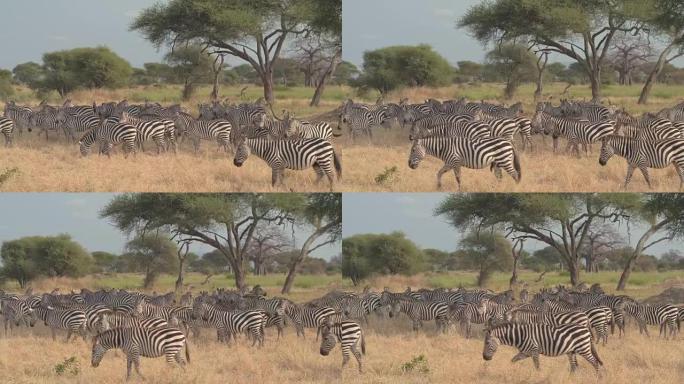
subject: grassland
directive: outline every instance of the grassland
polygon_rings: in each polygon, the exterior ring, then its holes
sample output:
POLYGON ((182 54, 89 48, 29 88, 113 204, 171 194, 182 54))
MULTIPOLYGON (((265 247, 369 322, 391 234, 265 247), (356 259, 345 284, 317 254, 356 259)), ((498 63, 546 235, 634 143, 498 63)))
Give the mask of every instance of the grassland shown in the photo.
MULTIPOLYGON (((501 346, 493 361, 486 363, 481 359, 482 339, 478 336, 467 340, 454 329, 449 335, 437 335, 433 323, 426 323, 424 331, 413 333, 408 318, 393 319, 372 317, 369 325, 364 327, 367 349, 364 359, 365 374, 358 374, 353 359, 345 370, 340 370, 341 356, 338 345, 328 358, 320 355, 312 331, 308 330, 306 339, 297 338, 291 327, 286 328, 284 338, 278 341, 273 331, 268 330, 266 344, 262 349, 249 348, 245 339, 234 346, 218 345, 212 332, 203 329, 200 339, 190 339, 191 363, 184 372, 177 368, 170 369, 163 359, 142 359, 141 368, 149 383, 339 383, 468 383, 477 382, 536 383, 562 383, 599 382, 604 383, 644 382, 657 384, 678 383, 684 381, 684 345, 681 339, 668 341, 639 335, 635 325, 629 326, 625 338, 611 337, 607 346, 598 346, 598 352, 605 365, 601 379, 597 381, 590 366, 581 358, 578 373, 569 374, 567 357, 541 358, 541 371, 535 371, 530 360, 513 364, 509 361, 517 351, 509 347, 501 346), (407 371, 408 363, 421 356, 423 361, 407 371)), ((21 328, 8 337, 0 337, 0 374, 4 383, 114 383, 124 381, 125 361, 122 353, 108 352, 99 368, 90 367, 90 344, 78 339, 65 344, 61 333, 56 343, 49 340, 49 330, 40 325, 30 331, 21 328), (60 375, 56 371, 57 366, 73 356, 77 369, 70 365, 60 375)), ((396 291, 406 287, 472 285, 476 275, 471 272, 426 274, 407 277, 395 276, 372 279, 366 283, 378 290, 386 286, 396 291)), ((140 275, 124 275, 88 277, 79 280, 49 279, 34 283, 35 289, 103 287, 137 288, 143 279, 140 275)), ((684 284, 684 276, 674 272, 661 274, 636 272, 626 293, 641 298, 660 292, 666 287, 684 284)), ((299 276, 292 297, 296 301, 309 300, 334 288, 353 289, 348 281, 334 276, 299 276)), ((282 275, 249 276, 249 284, 260 284, 272 295, 276 293, 283 279, 282 275)), ((233 285, 227 277, 215 277, 204 287, 200 286, 202 276, 191 274, 186 278, 195 290, 233 285)), ((602 282, 606 289, 611 290, 618 275, 612 271, 582 276, 586 282, 602 282)), ((508 275, 501 273, 493 276, 489 287, 500 290, 506 288, 508 275)), ((547 273, 543 282, 546 286, 568 281, 563 273, 547 273)), ((153 288, 159 292, 171 289, 174 277, 164 275, 153 288)), ((521 277, 536 289, 543 283, 533 283, 537 273, 523 272, 521 277)))
MULTIPOLYGON (((165 155, 159 157, 147 152, 125 160, 120 153, 111 159, 95 156, 80 159, 77 146, 53 139, 48 143, 34 133, 16 139, 14 148, 0 148, 0 173, 6 169, 17 169, 0 187, 0 191, 159 191, 197 192, 208 191, 256 191, 271 192, 294 191, 326 191, 327 183, 316 185, 314 171, 286 172, 285 186, 270 186, 271 170, 264 162, 256 158, 250 158, 241 169, 232 165, 232 155, 217 152, 213 143, 203 142, 201 154, 195 155, 186 142, 177 156, 165 155)), ((579 159, 564 153, 552 154, 550 138, 534 137, 535 150, 520 153, 523 178, 519 185, 506 175, 499 183, 488 170, 463 170, 463 191, 480 192, 608 192, 621 191, 626 169, 624 160, 615 156, 605 168, 598 164, 599 145, 594 145, 591 153, 579 159)), ((436 172, 443 164, 435 159, 426 159, 417 170, 408 169, 407 163, 410 147, 407 130, 395 127, 390 130, 376 129, 373 144, 362 138, 354 143, 345 135, 335 141, 343 163, 343 178, 334 188, 339 191, 424 192, 436 190, 436 172)), ((313 90, 305 88, 283 88, 277 90, 278 100, 276 111, 286 109, 303 118, 325 115, 339 106, 348 97, 373 103, 377 95, 371 93, 360 98, 349 87, 329 87, 321 106, 314 108, 307 106, 313 90)), ((657 110, 677 103, 684 94, 684 86, 657 85, 649 106, 636 105, 639 87, 608 86, 603 90, 607 100, 634 113, 657 110)), ((473 100, 499 101, 502 86, 494 84, 461 85, 438 89, 416 88, 399 91, 388 96, 388 102, 407 97, 414 103, 428 98, 448 99, 463 96, 473 100)), ((147 87, 124 90, 76 92, 70 96, 75 103, 88 103, 127 98, 130 102, 157 101, 164 103, 179 103, 180 90, 175 87, 147 87)), ((667 192, 678 191, 679 177, 671 166, 663 170, 651 170, 653 190, 667 192)), ((532 86, 524 85, 515 100, 523 101, 526 115, 533 114, 532 86)), ((572 87, 563 97, 588 100, 591 92, 585 86, 572 87)), ((545 98, 557 102, 564 89, 564 84, 548 85, 545 98)), ((638 171, 627 191, 650 191, 638 171)), ((182 104, 193 112, 209 89, 200 89, 193 100, 182 104)), ((456 185, 452 172, 443 177, 444 190, 456 190, 456 185)), ((17 98, 20 103, 37 103, 34 96, 21 89, 17 98)), ((239 86, 223 89, 223 94, 235 101, 239 101, 239 86)), ((251 86, 245 94, 245 100, 254 100, 262 94, 259 88, 251 86)), ((331 117, 329 122, 336 126, 338 121, 331 117)), ((51 97, 50 102, 58 104, 57 98, 51 97)))

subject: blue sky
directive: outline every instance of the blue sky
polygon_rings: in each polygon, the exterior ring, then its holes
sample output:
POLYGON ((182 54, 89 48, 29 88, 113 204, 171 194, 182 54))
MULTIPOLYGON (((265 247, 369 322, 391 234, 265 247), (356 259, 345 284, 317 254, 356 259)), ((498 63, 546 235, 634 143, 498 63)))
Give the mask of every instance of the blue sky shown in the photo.
MULTIPOLYGON (((36 235, 47 236, 68 233, 78 242, 90 251, 105 251, 117 254, 121 253, 128 238, 116 228, 98 217, 100 210, 117 194, 103 193, 1 193, 0 198, 0 243, 22 237, 36 235)), ((311 255, 315 257, 329 258, 341 253, 341 246, 339 242, 330 246, 322 247, 311 255)), ((201 254, 211 250, 209 247, 199 245, 190 249, 195 252, 201 254)), ((303 240, 300 233, 294 237, 299 245, 303 240)), ((291 230, 286 230, 287 238, 291 238, 291 230)))
MULTIPOLYGON (((482 0, 343 0, 343 55, 344 59, 360 66, 364 52, 392 45, 406 45, 429 44, 452 64, 465 60, 483 62, 487 50, 475 39, 469 36, 466 30, 456 28, 457 20, 471 7, 482 2, 482 0)), ((551 60, 568 63, 570 59, 556 54, 551 60)), ((684 67, 684 58, 680 58, 673 64, 684 67)))
POLYGON ((7 0, 2 2, 2 23, 0 23, 0 46, 4 47, 0 60, 0 68, 10 69, 20 63, 30 61, 41 62, 43 53, 53 51, 81 47, 107 46, 129 61, 133 66, 142 66, 144 62, 160 61, 163 55, 137 33, 128 31, 129 26, 139 11, 154 4, 158 0, 25 0, 19 1, 7 0))
MULTIPOLYGON (((371 233, 390 233, 394 231, 404 232, 408 238, 422 248, 433 248, 445 251, 453 251, 457 249, 460 236, 443 218, 433 216, 434 208, 449 194, 437 193, 345 193, 343 199, 343 236, 348 237, 356 234, 371 233)), ((679 240, 671 242, 662 242, 648 249, 648 253, 658 256, 671 249, 684 250, 684 241, 679 240)), ((616 231, 621 234, 625 240, 634 245, 645 228, 637 225, 631 225, 632 236, 628 238, 626 225, 616 231)), ((526 250, 531 251, 542 248, 547 244, 529 241, 525 243, 526 250)))

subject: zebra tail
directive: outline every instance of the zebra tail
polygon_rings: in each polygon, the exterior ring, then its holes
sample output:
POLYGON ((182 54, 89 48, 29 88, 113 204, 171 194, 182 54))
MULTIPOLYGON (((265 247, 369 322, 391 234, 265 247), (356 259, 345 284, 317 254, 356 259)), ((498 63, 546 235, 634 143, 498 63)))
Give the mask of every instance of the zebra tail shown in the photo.
POLYGON ((603 367, 603 363, 598 354, 595 348, 595 345, 593 341, 591 341, 591 350, 592 354, 596 359, 599 365, 603 367))
POLYGON ((365 338, 364 336, 363 329, 361 332, 361 348, 362 354, 366 354, 365 338))
POLYGON ((338 180, 340 180, 342 177, 342 167, 340 159, 336 151, 333 150, 333 154, 334 166, 336 170, 338 180))
POLYGON ((522 177, 520 162, 519 157, 516 150, 514 148, 513 153, 513 155, 514 167, 518 175, 516 182, 519 183, 522 177))
POLYGON ((185 346, 185 354, 187 363, 190 363, 190 357, 189 344, 186 339, 185 346))

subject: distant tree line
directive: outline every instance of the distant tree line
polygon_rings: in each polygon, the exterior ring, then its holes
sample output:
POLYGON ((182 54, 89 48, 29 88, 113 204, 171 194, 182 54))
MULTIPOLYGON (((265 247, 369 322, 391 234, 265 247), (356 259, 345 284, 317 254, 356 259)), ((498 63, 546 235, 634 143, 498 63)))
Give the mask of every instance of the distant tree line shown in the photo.
MULTIPOLYGON (((363 280, 375 276, 399 274, 410 275, 422 272, 474 271, 478 274, 476 284, 485 287, 493 272, 512 272, 513 262, 513 244, 500 233, 470 233, 461 242, 457 250, 449 252, 436 249, 421 249, 401 232, 395 232, 390 234, 364 234, 348 237, 343 240, 343 254, 341 262, 341 269, 343 276, 351 279, 354 284, 360 284, 363 280)), ((520 251, 519 268, 542 273, 553 271, 567 272, 567 267, 557 250, 551 247, 545 247, 532 252, 520 251)), ((677 250, 669 250, 658 257, 648 254, 642 255, 634 265, 633 271, 664 271, 684 269, 684 254, 677 250)), ((602 253, 589 272, 609 271, 618 272, 622 271, 635 251, 630 246, 619 246, 602 253)), ((586 259, 581 262, 586 267, 586 259)))
MULTIPOLYGON (((15 281, 23 289, 34 279, 49 277, 68 277, 77 278, 92 274, 135 273, 143 274, 142 286, 146 288, 153 286, 160 275, 177 273, 179 266, 177 242, 171 240, 169 234, 159 234, 137 236, 127 242, 122 253, 118 254, 102 251, 89 252, 67 234, 52 236, 32 236, 3 242, 0 252, 0 281, 15 281)), ((255 274, 285 274, 298 251, 291 248, 282 247, 277 251, 269 252, 265 255, 259 254, 255 248, 250 250, 250 271, 255 274)), ((200 273, 208 280, 213 276, 232 275, 232 270, 227 260, 215 250, 201 255, 188 252, 185 271, 200 273)), ((309 275, 341 273, 341 256, 328 260, 308 256, 298 268, 299 273, 309 275)))

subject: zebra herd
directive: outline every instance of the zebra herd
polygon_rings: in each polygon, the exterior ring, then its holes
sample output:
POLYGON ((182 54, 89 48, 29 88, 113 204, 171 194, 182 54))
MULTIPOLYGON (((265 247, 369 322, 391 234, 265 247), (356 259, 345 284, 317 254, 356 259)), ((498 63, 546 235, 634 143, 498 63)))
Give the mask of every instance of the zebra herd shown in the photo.
POLYGON ((648 113, 637 119, 625 111, 600 104, 562 100, 558 107, 548 103, 538 103, 533 118, 525 118, 521 102, 508 107, 484 102, 469 102, 464 98, 457 100, 440 101, 431 99, 419 104, 409 104, 405 98, 399 103, 358 104, 349 99, 340 109, 339 126, 347 128, 353 140, 360 135, 366 135, 372 140, 372 127, 409 127, 409 138, 412 143, 408 164, 411 169, 416 169, 427 154, 445 162, 437 174, 437 185, 440 189, 443 173, 453 170, 459 189, 461 185, 460 167, 479 169, 490 167, 499 179, 503 168, 517 183, 522 179, 518 152, 533 148, 532 136, 540 134, 553 136, 553 151, 557 153, 559 138, 567 139, 567 150, 580 157, 580 145, 586 151, 594 143, 601 143, 600 165, 605 165, 614 154, 625 158, 628 166, 625 188, 629 183, 634 169, 640 169, 650 187, 648 168, 664 168, 674 165, 680 177, 680 189, 684 187, 684 102, 654 114, 648 113), (520 136, 521 147, 517 149, 513 139, 520 136))
POLYGON ((298 336, 305 338, 305 328, 315 328, 321 340, 320 354, 326 357, 339 341, 345 367, 353 354, 357 362, 359 371, 363 371, 362 359, 366 351, 365 329, 378 320, 404 322, 404 318, 411 320, 413 331, 420 332, 425 321, 435 321, 438 333, 449 333, 458 322, 465 337, 471 338, 471 324, 484 325, 484 360, 491 360, 499 345, 508 345, 519 349, 512 362, 532 357, 535 367, 539 369, 539 355, 553 356, 568 355, 572 372, 577 368, 577 355, 583 356, 598 372, 603 363, 597 353, 597 344, 606 344, 617 327, 620 338, 624 335, 627 317, 635 320, 641 332, 648 334, 648 325, 658 325, 661 337, 675 339, 684 318, 684 308, 671 305, 650 305, 641 303, 628 296, 605 294, 597 284, 588 289, 567 289, 562 286, 542 290, 531 295, 523 288, 517 300, 512 290, 496 293, 488 290, 448 289, 428 289, 373 292, 367 288, 361 293, 333 291, 319 298, 299 304, 282 297, 268 298, 258 285, 250 291, 232 291, 218 288, 214 293, 202 292, 194 297, 189 291, 177 299, 173 293, 154 295, 115 289, 94 291, 83 289, 78 293, 60 294, 56 291, 39 295, 28 292, 23 295, 0 292, 0 312, 5 326, 5 337, 16 326, 33 327, 39 319, 50 329, 54 340, 56 330, 67 330, 67 342, 74 333, 85 339, 92 334, 92 366, 97 367, 108 349, 122 349, 127 356, 127 378, 133 366, 140 376, 139 357, 165 357, 168 362, 183 366, 190 361, 189 340, 198 338, 202 329, 216 330, 216 340, 221 343, 235 343, 242 334, 257 348, 264 345, 266 328, 276 328, 278 341, 288 323, 293 325, 298 336))
POLYGON ((312 123, 294 118, 288 113, 282 118, 275 116, 269 117, 262 102, 231 105, 218 102, 198 105, 199 118, 195 118, 177 104, 166 107, 156 103, 137 105, 130 104, 126 101, 76 106, 68 100, 61 106, 51 106, 44 102, 36 108, 9 103, 5 105, 4 117, 0 118, 0 133, 4 133, 6 146, 11 146, 15 129, 21 135, 24 129, 30 132, 35 129, 49 141, 49 132, 63 131, 66 139, 78 142, 81 155, 86 157, 91 151, 93 146, 99 146, 99 153, 109 156, 114 146, 120 144, 126 157, 144 149, 144 142, 154 142, 158 154, 171 150, 176 154, 178 144, 188 137, 196 153, 200 150, 201 140, 216 141, 219 151, 235 150, 234 164, 240 168, 252 153, 266 162, 272 169, 272 184, 282 183, 285 169, 301 170, 314 168, 319 180, 326 176, 332 190, 335 177, 340 178, 342 169, 339 157, 332 144, 332 138, 337 134, 327 122, 312 123))

